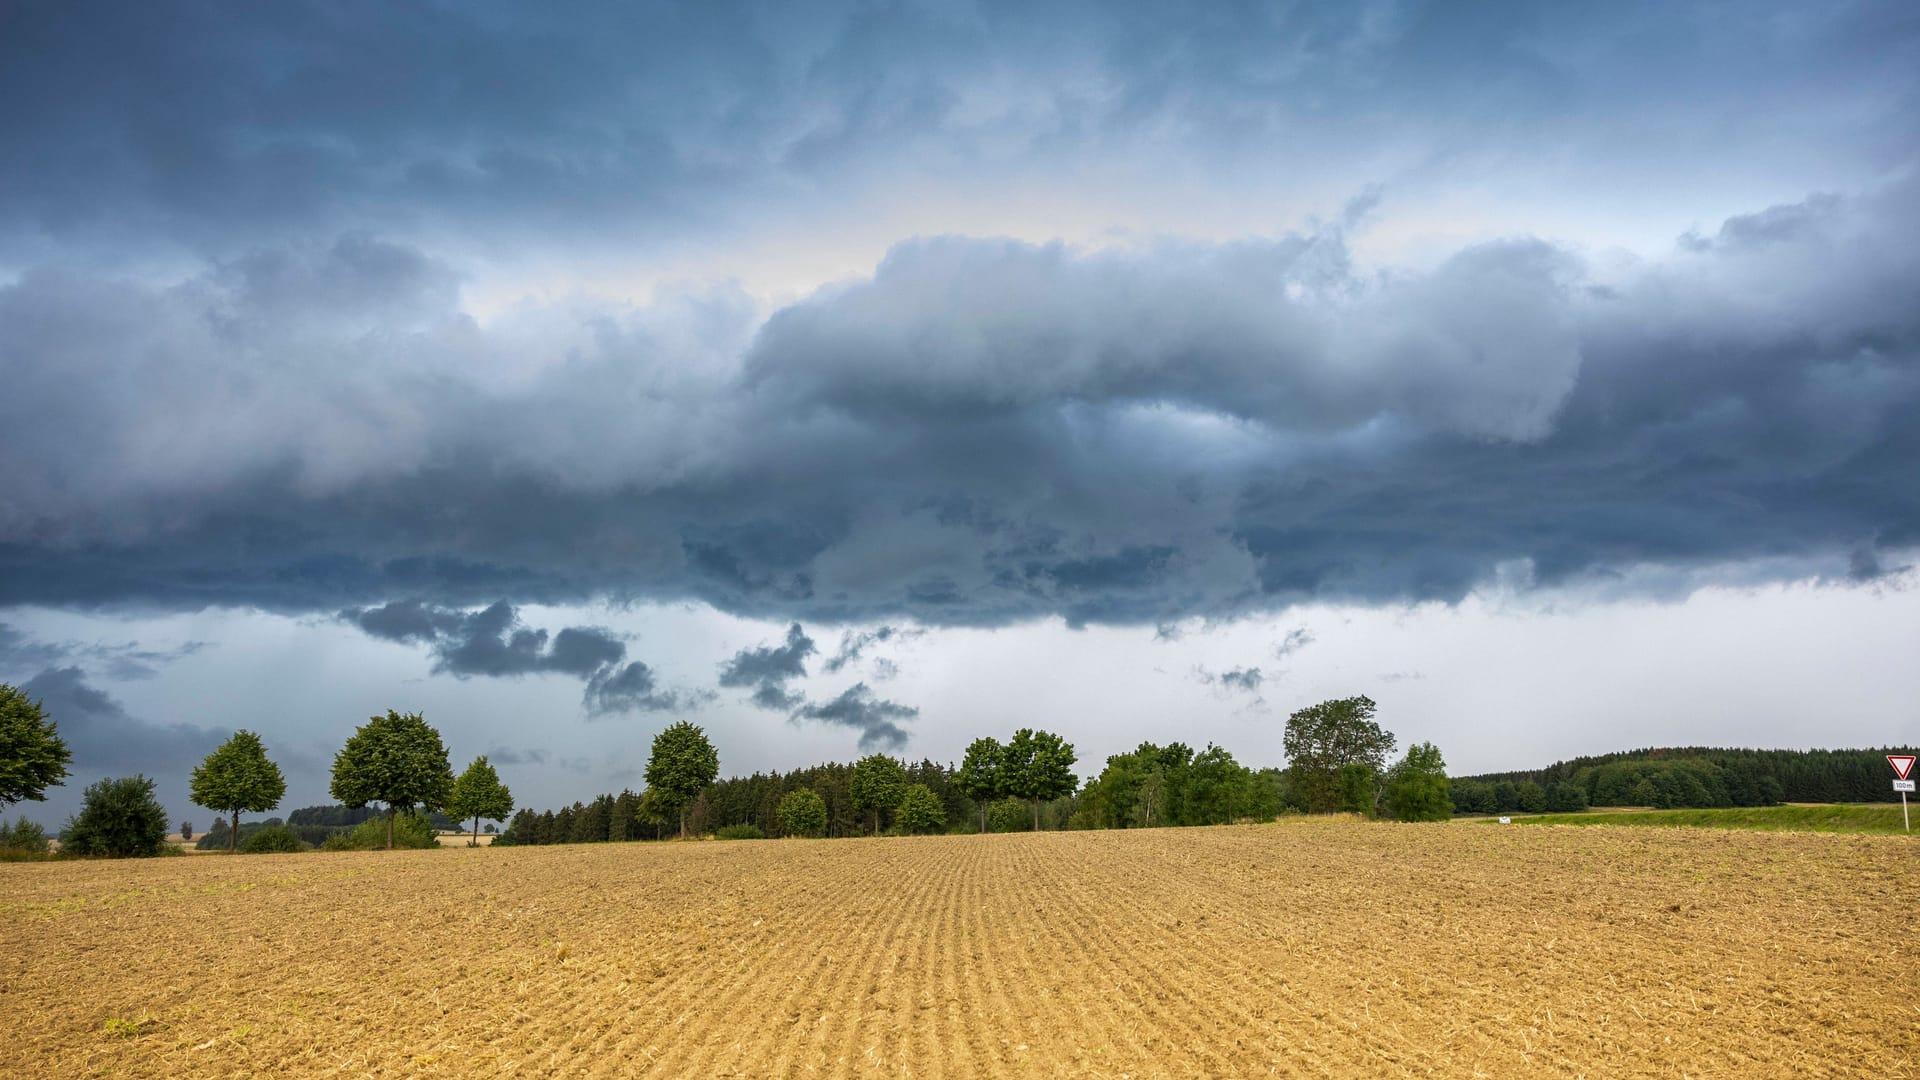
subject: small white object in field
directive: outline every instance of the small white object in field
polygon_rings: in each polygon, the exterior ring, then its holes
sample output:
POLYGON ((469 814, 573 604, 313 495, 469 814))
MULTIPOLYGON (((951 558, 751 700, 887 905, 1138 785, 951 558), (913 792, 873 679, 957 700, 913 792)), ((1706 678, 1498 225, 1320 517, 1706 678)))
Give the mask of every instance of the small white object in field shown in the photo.
POLYGON ((1504 825, 1513 823, 1511 817, 1503 816, 1498 819, 1499 823, 1504 825))

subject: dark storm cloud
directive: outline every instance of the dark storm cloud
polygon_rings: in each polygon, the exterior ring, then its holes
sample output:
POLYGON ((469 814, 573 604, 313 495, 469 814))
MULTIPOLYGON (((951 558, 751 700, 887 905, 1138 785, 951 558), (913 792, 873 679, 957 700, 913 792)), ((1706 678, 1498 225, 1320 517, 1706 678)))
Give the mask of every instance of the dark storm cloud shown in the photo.
POLYGON ((114 697, 92 685, 80 667, 67 666, 44 669, 20 686, 30 698, 39 699, 73 754, 73 770, 90 775, 142 772, 149 776, 172 776, 188 771, 230 735, 230 730, 183 724, 154 724, 132 717, 114 697))
POLYGON ((547 763, 551 754, 546 750, 538 748, 526 748, 518 749, 502 746, 496 746, 487 753, 490 762, 499 765, 520 765, 524 764, 543 765, 547 763))
POLYGON ((0 227, 26 242, 123 259, 129 244, 209 252, 364 228, 413 236, 460 236, 508 253, 530 242, 613 247, 679 238, 748 218, 769 195, 892 178, 915 169, 999 171, 1069 157, 1154 153, 1221 166, 1262 161, 1279 144, 1298 162, 1353 157, 1396 142, 1432 146, 1457 161, 1505 164, 1510 139, 1564 139, 1570 113, 1593 127, 1611 157, 1700 155, 1702 136, 1764 148, 1780 129, 1869 161, 1900 160, 1913 145, 1915 34, 1903 4, 1870 3, 1814 13, 1800 5, 1451 5, 1436 3, 1235 6, 1205 13, 1166 4, 707 3, 483 7, 447 3, 353 8, 296 2, 262 5, 12 4, 0 48, 0 148, 0 227), (1640 118, 1678 98, 1688 109, 1651 129, 1640 118))
POLYGON ((159 668, 200 651, 207 646, 204 642, 188 642, 174 648, 161 650, 144 648, 135 642, 117 643, 47 642, 34 639, 6 624, 0 622, 0 678, 18 678, 23 671, 58 665, 62 661, 85 661, 109 678, 124 681, 154 678, 159 668))
POLYGON ((895 721, 913 719, 919 715, 919 709, 876 697, 865 683, 857 683, 830 701, 800 708, 792 714, 795 721, 812 721, 849 728, 859 732, 858 748, 862 750, 897 750, 906 745, 910 734, 895 721))
POLYGON ((784 646, 753 646, 741 650, 732 658, 721 665, 719 686, 731 688, 754 688, 750 700, 759 708, 778 711, 792 710, 804 702, 804 695, 786 690, 786 682, 806 676, 805 659, 817 652, 816 645, 797 622, 788 627, 784 646))
POLYGON ((1258 696, 1266 677, 1261 668, 1252 666, 1215 672, 1203 666, 1196 666, 1192 673, 1193 678, 1204 684, 1217 687, 1225 691, 1242 692, 1258 696))
MULTIPOLYGON (((1429 271, 1364 276, 1351 269, 1340 229, 1228 245, 1156 245, 1098 253, 997 241, 931 240, 899 246, 872 276, 779 311, 750 339, 751 311, 724 295, 674 297, 644 311, 532 312, 483 330, 448 308, 426 260, 391 254, 372 261, 418 287, 408 306, 338 288, 328 317, 288 324, 252 262, 160 288, 40 272, 0 286, 0 345, 12 382, 0 405, 0 605, 239 604, 293 612, 342 608, 372 634, 426 644, 453 673, 602 672, 624 647, 592 627, 547 637, 496 604, 614 598, 694 599, 749 616, 981 625, 1050 616, 1080 623, 1158 623, 1308 603, 1455 600, 1484 583, 1632 582, 1648 566, 1681 589, 1736 564, 1842 580, 1920 545, 1920 308, 1920 186, 1910 179, 1864 195, 1816 198, 1732 220, 1656 262, 1605 270, 1539 240, 1470 247, 1429 271), (568 362, 497 378, 522 351, 565 348, 568 362)), ((804 634, 736 658, 723 685, 754 688, 768 707, 793 707, 785 686, 814 649, 804 634)), ((365 259, 333 246, 299 256, 318 265, 365 259)))
POLYGON ((566 627, 554 633, 525 626, 513 606, 504 600, 473 612, 409 599, 370 608, 344 610, 339 615, 372 636, 396 642, 428 645, 434 657, 433 671, 463 678, 475 676, 508 677, 546 673, 566 674, 586 681, 583 703, 593 715, 635 711, 677 711, 698 706, 705 699, 699 694, 661 688, 651 667, 639 660, 621 663, 627 656, 626 645, 609 631, 594 627, 566 627))

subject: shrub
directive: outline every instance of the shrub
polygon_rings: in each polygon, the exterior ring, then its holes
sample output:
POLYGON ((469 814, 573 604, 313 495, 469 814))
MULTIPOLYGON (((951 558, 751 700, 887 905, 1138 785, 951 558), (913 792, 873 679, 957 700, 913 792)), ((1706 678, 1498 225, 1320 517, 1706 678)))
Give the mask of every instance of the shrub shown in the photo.
POLYGON ((154 797, 154 781, 140 774, 132 777, 102 780, 86 789, 82 811, 67 823, 62 835, 62 851, 82 855, 117 857, 157 856, 166 845, 168 815, 154 797))
POLYGON ((1017 798, 1005 798, 992 803, 988 809, 988 827, 991 832, 1002 833, 1021 831, 1032 831, 1032 816, 1029 806, 1023 801, 1017 798))
POLYGON ((1581 812, 1588 809, 1588 799, 1585 789, 1576 784, 1563 781, 1554 783, 1546 788, 1544 805, 1547 812, 1552 813, 1581 812))
POLYGON ((291 829, 284 826, 278 826, 252 831, 242 847, 242 851, 247 854, 288 853, 310 850, 310 846, 299 838, 291 829))
MULTIPOLYGON (((387 848, 387 819, 382 816, 369 819, 354 827, 350 833, 332 835, 322 845, 323 851, 379 850, 387 848)), ((401 813, 393 822, 394 848, 399 849, 425 849, 439 847, 431 822, 426 817, 410 813, 401 813)))
POLYGON ((791 836, 816 837, 824 834, 827 822, 827 809, 824 799, 812 788, 803 788, 787 793, 779 803, 776 814, 786 835, 791 836))
POLYGON ((752 840, 767 839, 766 835, 757 825, 750 823, 741 823, 723 827, 716 831, 716 837, 721 840, 752 840))
POLYGON ((908 787, 896 811, 896 824, 902 832, 916 834, 944 831, 947 822, 945 809, 938 798, 926 784, 917 783, 908 787))

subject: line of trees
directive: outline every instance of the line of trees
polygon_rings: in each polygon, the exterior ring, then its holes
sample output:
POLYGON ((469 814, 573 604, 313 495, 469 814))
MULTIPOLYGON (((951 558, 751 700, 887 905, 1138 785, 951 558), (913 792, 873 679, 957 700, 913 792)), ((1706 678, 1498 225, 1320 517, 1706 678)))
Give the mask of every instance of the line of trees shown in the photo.
POLYGON ((1849 803, 1897 801, 1885 755, 1917 752, 1911 748, 1840 750, 1768 750, 1691 747, 1646 749, 1570 759, 1544 769, 1479 775, 1454 781, 1455 807, 1463 813, 1527 812, 1577 810, 1592 806, 1649 806, 1666 809, 1777 805, 1782 802, 1849 803))

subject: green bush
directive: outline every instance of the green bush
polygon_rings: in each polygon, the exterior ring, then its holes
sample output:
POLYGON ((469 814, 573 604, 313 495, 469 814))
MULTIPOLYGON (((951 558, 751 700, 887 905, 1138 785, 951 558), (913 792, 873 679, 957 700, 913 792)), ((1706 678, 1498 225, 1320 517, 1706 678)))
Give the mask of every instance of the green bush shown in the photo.
POLYGON ((1004 833, 1020 831, 1032 831, 1032 810, 1025 801, 1017 798, 1006 798, 992 803, 988 810, 988 830, 995 833, 1004 833))
POLYGON ((1585 789, 1576 784, 1562 781, 1552 784, 1546 788, 1545 794, 1544 809, 1550 813, 1559 813, 1580 812, 1588 809, 1588 799, 1585 789))
POLYGON ((166 844, 168 815, 154 797, 154 781, 141 775, 131 777, 102 780, 86 789, 82 810, 62 830, 62 852, 84 856, 145 857, 160 855, 166 844))
POLYGON ((716 838, 723 840, 752 840, 767 839, 766 835, 757 825, 750 823, 741 823, 723 827, 716 831, 716 838))
POLYGON ((778 804, 776 814, 786 835, 791 836, 817 837, 825 833, 827 821, 827 809, 824 799, 812 788, 802 788, 787 793, 778 804))
POLYGON ((945 829, 947 819, 944 806, 928 786, 921 782, 909 786, 896 810, 896 823, 901 832, 913 834, 936 833, 945 829))
POLYGON ((247 854, 289 853, 306 851, 312 849, 292 829, 283 826, 255 830, 248 837, 240 849, 247 854))
MULTIPOLYGON (((382 850, 387 846, 388 818, 382 816, 369 819, 354 827, 350 833, 332 835, 322 845, 322 851, 382 850)), ((393 845, 395 849, 426 849, 439 847, 431 822, 426 817, 410 813, 401 813, 393 821, 393 845)))

